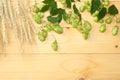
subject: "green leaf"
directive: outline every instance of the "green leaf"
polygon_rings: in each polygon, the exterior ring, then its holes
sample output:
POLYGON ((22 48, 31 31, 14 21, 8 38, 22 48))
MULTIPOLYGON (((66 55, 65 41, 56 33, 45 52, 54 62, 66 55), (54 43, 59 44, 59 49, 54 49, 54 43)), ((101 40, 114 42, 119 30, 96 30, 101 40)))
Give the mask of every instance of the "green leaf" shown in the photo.
POLYGON ((64 20, 66 21, 68 18, 68 17, 65 11, 64 11, 63 15, 62 15, 64 20))
POLYGON ((92 15, 96 10, 98 10, 101 4, 100 0, 92 0, 91 3, 91 11, 90 11, 92 15))
POLYGON ((54 0, 44 0, 43 3, 48 4, 51 2, 54 2, 54 0))
POLYGON ((108 13, 112 15, 115 15, 119 13, 118 10, 115 5, 111 5, 108 9, 108 13))
POLYGON ((67 15, 65 9, 59 8, 58 9, 59 16, 60 15, 61 15, 65 21, 67 19, 67 15))
POLYGON ((73 0, 71 0, 71 2, 76 2, 73 0))
POLYGON ((74 13, 79 16, 80 21, 81 19, 81 14, 80 14, 78 9, 77 8, 75 4, 73 6, 74 13))
POLYGON ((74 3, 73 8, 75 14, 79 14, 79 12, 75 4, 74 3))
POLYGON ((61 16, 62 15, 65 13, 65 9, 59 8, 58 7, 58 12, 61 16))
POLYGON ((47 17, 48 21, 50 21, 52 23, 57 23, 58 21, 58 23, 62 20, 62 16, 60 15, 59 15, 56 17, 49 16, 47 17))
POLYGON ((67 7, 70 8, 71 8, 71 0, 66 0, 67 7))
POLYGON ((55 0, 45 0, 42 2, 46 4, 49 5, 45 7, 45 11, 46 10, 49 8, 50 13, 52 16, 58 14, 57 8, 57 4, 55 0), (48 6, 49 6, 49 7, 48 8, 48 6))
POLYGON ((50 15, 52 15, 53 16, 58 14, 58 9, 56 8, 50 8, 50 15))
POLYGON ((52 2, 48 5, 50 5, 49 11, 50 9, 50 13, 53 17, 53 15, 57 15, 58 14, 57 3, 56 2, 52 2))
POLYGON ((78 0, 79 2, 81 1, 79 0, 78 0))
POLYGON ((46 5, 42 7, 41 12, 45 12, 45 11, 49 10, 49 5, 46 5))
POLYGON ((107 15, 107 10, 104 6, 99 13, 97 17, 98 17, 98 20, 100 20, 105 17, 106 13, 107 15))
POLYGON ((57 3, 54 1, 52 1, 49 3, 50 7, 55 8, 57 8, 57 3))

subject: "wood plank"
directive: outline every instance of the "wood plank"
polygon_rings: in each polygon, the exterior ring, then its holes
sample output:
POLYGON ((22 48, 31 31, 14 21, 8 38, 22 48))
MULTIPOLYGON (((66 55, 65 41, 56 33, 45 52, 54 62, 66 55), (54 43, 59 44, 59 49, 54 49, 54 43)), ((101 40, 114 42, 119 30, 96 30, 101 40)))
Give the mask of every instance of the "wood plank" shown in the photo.
POLYGON ((21 55, 18 54, 14 55, 0 56, 0 80, 82 80, 79 78, 85 78, 85 80, 120 80, 120 59, 120 54, 45 54, 25 55, 21 55))
MULTIPOLYGON (((52 36, 49 36, 46 42, 40 42, 36 36, 37 41, 35 43, 31 44, 26 43, 22 45, 20 45, 18 40, 16 39, 14 34, 12 30, 10 28, 9 33, 10 44, 3 48, 4 47, 0 45, 0 53, 6 53, 5 55, 1 54, 0 55, 0 80, 83 80, 80 78, 85 78, 85 80, 120 80, 120 58, 120 54, 109 54, 112 53, 120 53, 120 41, 119 43, 120 35, 119 33, 117 36, 112 36, 110 30, 112 29, 108 29, 106 33, 102 34, 103 33, 99 33, 98 29, 97 24, 93 24, 94 27, 91 33, 90 39, 86 41, 82 39, 81 34, 76 30, 72 28, 71 29, 67 29, 65 28, 64 31, 63 35, 53 34, 58 38, 59 46, 59 51, 57 52, 52 51, 51 47, 50 49, 50 44, 53 40, 52 36), (41 53, 48 53, 46 54, 39 54, 41 53), (58 54, 51 54, 53 53, 60 53, 58 54), (75 54, 77 53, 83 53, 81 54, 75 54), (70 53, 68 54, 63 54, 65 53, 70 53), (109 53, 107 54, 103 54, 104 53, 109 53), (83 54, 86 53, 88 54, 83 54), (99 53, 100 53, 102 54, 98 54, 99 53)), ((114 3, 115 3, 120 10, 119 1, 120 0, 111 0, 113 4, 114 3), (118 2, 114 2, 116 1, 118 1, 118 2)), ((28 4, 28 2, 33 5, 33 0, 20 0, 24 2, 24 4, 28 4)), ((92 18, 86 13, 85 12, 84 18, 89 19, 92 21, 92 18)), ((70 25, 64 25, 64 23, 61 24, 63 27, 67 27, 70 25)), ((113 23, 113 24, 109 26, 112 26, 116 23, 113 23)))
MULTIPOLYGON (((3 48, 2 44, 1 46, 0 44, 0 53, 7 53, 11 54, 20 53, 120 53, 120 37, 120 33, 116 36, 112 36, 111 31, 112 26, 114 26, 116 24, 114 20, 113 23, 109 25, 108 24, 107 31, 104 33, 100 33, 99 30, 98 24, 94 23, 92 18, 90 14, 86 12, 85 12, 83 16, 83 18, 89 20, 92 24, 93 28, 90 34, 90 38, 88 40, 84 40, 82 37, 82 36, 77 30, 72 28, 70 29, 68 29, 64 28, 64 33, 61 35, 54 33, 53 33, 56 38, 57 38, 59 46, 59 48, 58 52, 54 52, 51 48, 51 46, 50 46, 53 40, 54 40, 52 36, 50 34, 49 36, 45 42, 40 42, 37 38, 37 34, 35 40, 37 41, 33 42, 35 43, 29 44, 27 42, 21 45, 20 44, 18 40, 16 39, 15 34, 14 34, 12 29, 9 30, 9 42, 10 42, 7 46, 3 48)), ((27 5, 29 1, 29 3, 31 7, 34 3, 32 2, 35 0, 30 0, 30 3, 29 0, 24 0, 23 3, 25 5, 27 5)), ((120 10, 119 1, 115 0, 116 1, 111 1, 111 3, 115 4, 120 10)), ((62 27, 67 27, 71 25, 68 25, 63 22, 61 23, 62 27)), ((38 2, 41 0, 37 0, 38 2)), ((27 12, 26 14, 28 14, 27 12)), ((120 16, 119 14, 118 16, 120 16)), ((14 3, 14 0, 13 1, 14 3)), ((36 26, 37 28, 37 25, 36 26)))

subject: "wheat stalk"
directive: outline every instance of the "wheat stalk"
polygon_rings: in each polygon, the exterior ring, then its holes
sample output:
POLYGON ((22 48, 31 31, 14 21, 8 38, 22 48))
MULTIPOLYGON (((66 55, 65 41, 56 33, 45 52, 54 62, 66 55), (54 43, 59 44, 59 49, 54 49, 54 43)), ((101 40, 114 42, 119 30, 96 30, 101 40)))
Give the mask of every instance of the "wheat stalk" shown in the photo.
MULTIPOLYGON (((30 4, 23 5, 22 3, 22 6, 25 13, 26 10, 27 15, 26 13, 26 18, 28 21, 28 22, 30 29, 30 33, 32 36, 32 34, 36 33, 37 30, 33 23, 30 12, 31 7, 30 9, 30 4)), ((30 0, 27 1, 30 3, 30 0)), ((32 37, 34 37, 33 35, 32 37)))
POLYGON ((7 37, 6 34, 6 23, 9 23, 7 24, 12 26, 11 27, 13 30, 15 34, 15 36, 18 40, 20 37, 21 42, 24 42, 24 40, 28 42, 32 42, 33 40, 33 33, 37 32, 36 31, 36 30, 32 21, 30 17, 29 11, 28 8, 27 4, 26 7, 21 1, 21 4, 19 0, 16 0, 16 4, 17 3, 15 7, 14 8, 16 8, 15 12, 13 8, 12 5, 13 5, 11 1, 12 0, 0 0, 0 7, 1 11, 0 13, 1 19, 2 27, 1 31, 2 29, 2 33, 3 41, 4 43, 8 43, 7 37), (27 10, 26 8, 27 6, 27 10))
POLYGON ((34 28, 33 30, 34 26, 30 18, 29 14, 29 10, 28 9, 31 9, 29 8, 28 8, 26 4, 26 7, 25 8, 24 4, 22 2, 21 6, 20 6, 22 11, 23 11, 25 19, 26 19, 26 27, 28 32, 28 36, 31 43, 33 40, 33 36, 32 35, 35 31, 35 30, 34 28), (26 10, 26 8, 27 7, 27 8, 26 10))
POLYGON ((16 0, 16 17, 18 21, 18 25, 20 32, 19 30, 20 34, 19 32, 21 43, 25 42, 24 41, 24 34, 22 26, 22 19, 21 21, 22 16, 21 18, 20 5, 19 0, 16 0))
POLYGON ((18 42, 18 46, 22 54, 23 50, 22 47, 20 43, 19 37, 18 28, 19 26, 17 24, 17 19, 15 19, 15 17, 12 6, 11 0, 7 0, 7 6, 10 18, 10 23, 11 21, 12 28, 15 34, 16 39, 18 42))
POLYGON ((22 40, 23 42, 23 37, 24 38, 24 40, 26 40, 28 42, 32 42, 32 35, 31 37, 32 33, 31 35, 31 30, 29 26, 30 26, 29 23, 29 19, 28 21, 27 17, 26 13, 27 15, 26 11, 25 11, 23 6, 25 5, 20 4, 20 2, 21 1, 17 0, 17 4, 16 9, 17 14, 20 18, 19 19, 21 20, 20 23, 21 26, 19 26, 20 30, 21 41, 22 40), (22 36, 26 36, 24 37, 22 36))
POLYGON ((0 0, 1 10, 2 10, 1 13, 2 11, 1 15, 2 23, 1 21, 2 25, 1 28, 2 26, 2 33, 3 43, 7 44, 8 42, 6 34, 6 27, 5 18, 5 14, 4 5, 2 0, 0 0))
MULTIPOLYGON (((23 10, 26 21, 26 28, 28 32, 28 36, 31 43, 32 42, 32 38, 31 34, 32 36, 31 31, 29 21, 26 14, 25 13, 24 8, 21 10, 23 10)), ((23 6, 24 6, 24 5, 23 4, 23 6)), ((21 8, 22 8, 22 7, 21 6, 21 8)))
POLYGON ((14 16, 12 7, 11 0, 9 0, 7 1, 8 9, 8 10, 10 14, 10 18, 11 24, 14 30, 16 38, 18 38, 18 37, 17 24, 16 23, 17 19, 16 21, 14 17, 16 16, 14 16))
POLYGON ((10 27, 11 26, 10 21, 10 17, 8 9, 7 0, 3 0, 3 5, 4 3, 3 7, 4 5, 4 9, 6 21, 7 25, 8 23, 7 28, 9 24, 10 27))
POLYGON ((22 15, 22 20, 23 28, 26 39, 27 42, 29 42, 29 40, 28 33, 26 28, 27 28, 25 16, 23 11, 21 7, 20 7, 22 15))

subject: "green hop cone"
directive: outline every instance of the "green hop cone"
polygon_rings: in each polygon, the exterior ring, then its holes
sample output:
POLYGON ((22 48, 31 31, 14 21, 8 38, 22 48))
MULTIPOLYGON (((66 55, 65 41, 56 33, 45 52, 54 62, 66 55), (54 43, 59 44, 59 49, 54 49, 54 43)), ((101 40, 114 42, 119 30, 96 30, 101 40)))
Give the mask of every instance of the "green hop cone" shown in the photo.
POLYGON ((45 15, 41 12, 39 12, 37 13, 40 18, 43 18, 44 16, 45 15))
POLYGON ((88 32, 92 29, 92 25, 90 24, 91 23, 85 20, 84 23, 85 30, 88 32))
POLYGON ((47 31, 43 29, 40 33, 46 38, 48 34, 48 32, 47 31))
POLYGON ((90 4, 89 0, 84 0, 84 1, 85 6, 91 6, 91 2, 90 4))
POLYGON ((88 5, 89 4, 89 0, 84 0, 84 3, 88 5))
POLYGON ((48 31, 52 31, 53 29, 51 25, 50 24, 46 24, 45 27, 46 30, 48 31))
POLYGON ((116 23, 120 23, 120 17, 116 19, 116 23))
POLYGON ((70 19, 72 15, 72 12, 70 10, 68 14, 63 14, 63 18, 66 22, 66 23, 70 24, 70 19))
POLYGON ((110 3, 109 0, 105 0, 103 3, 104 6, 109 6, 110 3))
POLYGON ((79 23, 79 20, 76 18, 72 17, 70 18, 70 22, 75 29, 78 25, 79 23))
POLYGON ((83 25, 78 25, 77 28, 78 31, 82 33, 84 32, 84 30, 82 26, 83 25))
POLYGON ((98 9, 97 11, 96 11, 91 15, 94 17, 98 15, 99 13, 98 9))
POLYGON ((84 5, 82 6, 80 6, 79 10, 82 12, 84 12, 86 8, 84 5))
POLYGON ((45 5, 46 4, 41 4, 39 7, 39 11, 43 10, 42 9, 45 5))
POLYGON ((102 19, 98 22, 103 23, 105 21, 102 19))
POLYGON ((46 38, 42 35, 41 36, 39 33, 38 38, 40 41, 45 41, 46 38))
POLYGON ((37 13, 39 12, 39 7, 38 9, 37 5, 34 5, 32 8, 32 12, 37 13))
POLYGON ((118 34, 119 28, 118 26, 114 26, 112 29, 112 35, 114 35, 114 36, 118 34))
POLYGON ((95 22, 98 22, 99 21, 97 16, 93 17, 95 22))
POLYGON ((60 0, 61 3, 64 4, 66 3, 66 0, 60 0))
POLYGON ((87 40, 89 36, 89 33, 88 32, 84 32, 82 35, 85 40, 87 40))
POLYGON ((36 12, 33 16, 34 21, 38 24, 41 24, 42 22, 42 21, 40 17, 36 12))
POLYGON ((51 44, 51 48, 55 51, 59 50, 58 49, 58 44, 56 40, 51 44))
POLYGON ((56 33, 61 34, 63 33, 63 31, 62 27, 59 26, 61 25, 53 25, 53 29, 56 33))
POLYGON ((100 33, 101 32, 105 32, 106 30, 106 25, 105 24, 101 24, 99 28, 100 33))
POLYGON ((112 22, 112 18, 110 17, 109 17, 104 21, 108 24, 110 24, 112 22))
POLYGON ((87 5, 86 8, 89 13, 91 9, 91 6, 89 5, 87 5))
POLYGON ((38 34, 38 39, 41 41, 45 41, 46 38, 48 34, 46 30, 42 29, 44 30, 41 30, 38 34))

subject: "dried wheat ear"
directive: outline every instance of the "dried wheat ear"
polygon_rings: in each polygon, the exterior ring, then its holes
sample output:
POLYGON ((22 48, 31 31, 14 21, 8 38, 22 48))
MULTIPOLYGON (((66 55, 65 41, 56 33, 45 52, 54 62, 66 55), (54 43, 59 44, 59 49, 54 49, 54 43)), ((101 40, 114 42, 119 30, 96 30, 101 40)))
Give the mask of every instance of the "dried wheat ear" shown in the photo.
POLYGON ((30 15, 26 14, 29 13, 28 9, 27 9, 28 7, 19 0, 11 1, 13 0, 0 0, 0 22, 1 20, 0 24, 1 30, 0 34, 2 35, 2 40, 3 44, 6 44, 4 45, 8 44, 8 38, 7 29, 10 28, 11 28, 11 29, 14 33, 16 38, 16 40, 17 38, 20 43, 26 42, 30 43, 33 42, 34 38, 35 28, 33 24, 32 25, 32 20, 30 19, 30 15))

